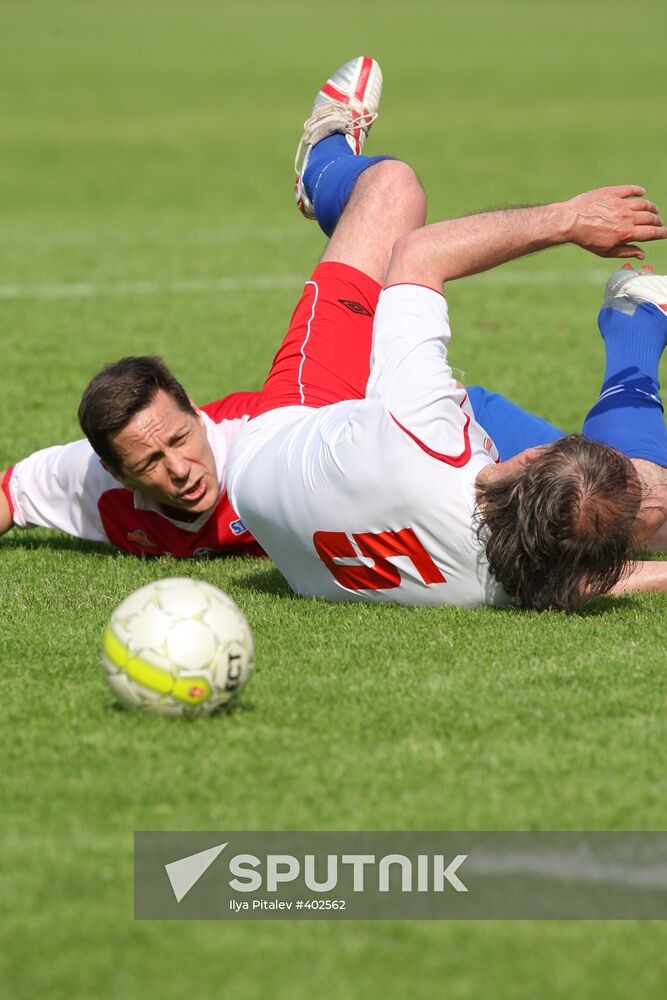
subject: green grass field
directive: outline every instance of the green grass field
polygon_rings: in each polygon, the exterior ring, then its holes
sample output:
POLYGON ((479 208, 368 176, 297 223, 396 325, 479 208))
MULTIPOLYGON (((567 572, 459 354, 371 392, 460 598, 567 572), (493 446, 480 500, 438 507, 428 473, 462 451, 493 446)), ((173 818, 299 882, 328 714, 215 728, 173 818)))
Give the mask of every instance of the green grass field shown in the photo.
MULTIPOLYGON (((134 923, 132 915, 133 830, 318 829, 667 829, 665 596, 600 601, 589 613, 572 616, 329 605, 294 598, 268 561, 144 562, 54 534, 12 532, 0 541, 2 744, 0 786, 0 984, 11 1000, 238 998, 568 998, 663 998, 667 966, 667 929, 659 923, 134 923), (226 717, 184 725, 116 710, 99 665, 100 632, 113 607, 129 592, 155 578, 183 573, 207 579, 236 598, 255 630, 258 667, 235 712, 226 717)), ((101 364, 127 353, 160 352, 200 403, 261 383, 301 285, 324 244, 316 228, 302 221, 293 205, 291 158, 315 88, 338 63, 367 50, 378 56, 385 71, 384 113, 369 142, 369 152, 392 152, 412 162, 428 190, 431 219, 502 204, 560 199, 605 183, 640 182, 665 208, 665 4, 657 0, 633 8, 614 0, 556 4, 396 2, 326 6, 195 0, 188 3, 6 0, 0 45, 0 469, 36 448, 77 437, 76 409, 82 388, 101 364)), ((609 265, 563 248, 450 287, 454 361, 466 374, 575 431, 599 388, 603 354, 594 319, 609 265)), ((649 255, 657 269, 667 270, 667 246, 649 255)))

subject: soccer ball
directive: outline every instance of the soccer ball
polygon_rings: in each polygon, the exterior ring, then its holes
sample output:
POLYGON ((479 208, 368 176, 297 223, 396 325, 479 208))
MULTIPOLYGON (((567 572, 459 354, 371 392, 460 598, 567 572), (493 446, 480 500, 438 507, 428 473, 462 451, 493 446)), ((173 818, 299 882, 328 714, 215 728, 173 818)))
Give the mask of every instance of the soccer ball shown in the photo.
POLYGON ((227 705, 244 686, 253 668, 254 654, 252 633, 244 616, 229 596, 204 581, 185 578, 167 578, 150 583, 131 594, 114 610, 103 636, 103 661, 110 686, 122 704, 129 708, 145 710, 171 716, 192 717, 211 714, 227 705))

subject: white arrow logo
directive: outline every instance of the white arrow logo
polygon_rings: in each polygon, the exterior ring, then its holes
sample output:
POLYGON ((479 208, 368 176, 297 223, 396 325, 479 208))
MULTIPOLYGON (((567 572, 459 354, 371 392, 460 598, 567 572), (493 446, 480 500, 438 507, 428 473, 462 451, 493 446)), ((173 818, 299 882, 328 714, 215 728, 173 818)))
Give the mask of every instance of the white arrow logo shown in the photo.
POLYGON ((165 865, 166 871, 177 902, 181 901, 194 885, 198 881, 228 844, 226 841, 225 843, 180 859, 165 865))

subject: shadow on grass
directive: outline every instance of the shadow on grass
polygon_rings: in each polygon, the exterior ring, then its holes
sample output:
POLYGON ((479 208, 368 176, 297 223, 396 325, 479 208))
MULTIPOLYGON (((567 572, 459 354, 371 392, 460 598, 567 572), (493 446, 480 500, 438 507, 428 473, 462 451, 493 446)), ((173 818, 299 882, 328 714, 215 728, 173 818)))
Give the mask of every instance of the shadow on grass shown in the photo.
POLYGON ((82 554, 96 554, 116 558, 136 558, 128 553, 114 547, 108 543, 84 540, 65 535, 57 534, 46 536, 34 536, 26 534, 10 536, 1 540, 0 545, 0 552, 4 549, 9 549, 25 551, 36 551, 43 550, 76 552, 82 554))
POLYGON ((192 717, 185 717, 162 715, 149 709, 131 709, 116 701, 109 701, 106 706, 106 711, 122 718, 133 719, 140 715, 163 719, 169 722, 179 721, 192 722, 203 720, 230 717, 255 712, 254 705, 243 698, 242 693, 239 700, 235 700, 208 715, 203 715, 192 717))
POLYGON ((638 603, 637 597, 641 596, 623 595, 625 596, 606 596, 599 598, 589 606, 576 613, 579 617, 593 617, 600 616, 621 609, 631 609, 637 607, 638 603))
MULTIPOLYGON (((106 543, 89 541, 55 533, 51 535, 16 535, 3 538, 0 542, 0 554, 3 549, 37 552, 41 550, 73 552, 83 555, 99 555, 115 559, 124 559, 142 562, 154 562, 160 557, 150 556, 137 556, 106 543)), ((271 566, 234 581, 235 585, 242 589, 279 597, 299 598, 292 591, 284 578, 276 568, 271 566)), ((601 597, 590 605, 570 614, 575 617, 589 618, 602 616, 621 609, 632 609, 638 605, 635 595, 601 597)), ((531 611, 507 607, 487 606, 478 610, 499 615, 516 615, 567 614, 563 612, 544 611, 531 611)), ((200 564, 203 560, 182 560, 200 564)))
MULTIPOLYGON (((485 606, 476 610, 501 616, 532 616, 539 617, 545 614, 562 616, 564 618, 587 618, 603 616, 621 609, 631 609, 637 606, 636 598, 632 596, 610 596, 599 598, 590 605, 575 612, 567 613, 550 610, 536 611, 506 607, 485 606)), ((239 588, 267 594, 299 600, 299 595, 294 594, 285 580, 277 569, 271 568, 258 571, 242 579, 237 579, 233 582, 239 588)), ((353 606, 358 609, 359 605, 355 603, 353 606)))
POLYGON ((273 568, 268 569, 259 570, 243 578, 234 580, 234 584, 239 588, 268 594, 275 596, 288 597, 293 597, 295 596, 284 578, 277 569, 273 568))
POLYGON ((621 609, 631 609, 637 606, 637 595, 628 595, 620 596, 610 595, 601 597, 589 605, 572 612, 559 611, 551 608, 540 610, 527 609, 510 606, 485 606, 472 610, 500 616, 515 616, 519 615, 523 618, 530 617, 539 618, 544 615, 551 616, 556 615, 565 619, 599 617, 621 609))

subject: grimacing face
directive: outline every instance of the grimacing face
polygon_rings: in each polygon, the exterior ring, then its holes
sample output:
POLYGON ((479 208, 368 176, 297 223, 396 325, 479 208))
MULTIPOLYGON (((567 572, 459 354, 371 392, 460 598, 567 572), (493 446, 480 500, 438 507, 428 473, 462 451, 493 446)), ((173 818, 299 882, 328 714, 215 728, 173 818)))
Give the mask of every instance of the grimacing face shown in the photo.
POLYGON ((214 457, 199 409, 193 405, 195 414, 184 412, 165 390, 158 390, 152 403, 137 413, 124 428, 110 437, 120 463, 120 471, 102 463, 115 479, 131 490, 137 490, 147 497, 165 506, 197 514, 210 510, 216 503, 220 494, 214 457))

